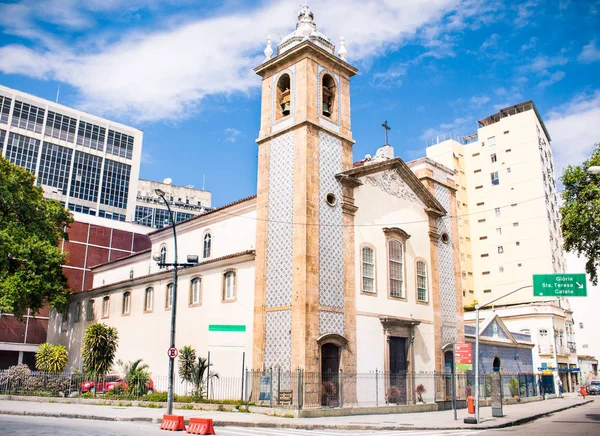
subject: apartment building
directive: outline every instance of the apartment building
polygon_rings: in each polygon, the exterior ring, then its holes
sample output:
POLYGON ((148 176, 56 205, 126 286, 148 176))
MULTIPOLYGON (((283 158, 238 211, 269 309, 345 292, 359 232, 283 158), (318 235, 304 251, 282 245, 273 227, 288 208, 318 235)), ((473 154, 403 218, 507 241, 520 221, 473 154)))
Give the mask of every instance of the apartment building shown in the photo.
MULTIPOLYGON (((562 238, 550 135, 532 100, 518 104, 501 109, 496 113, 478 121, 477 133, 464 137, 460 142, 453 139, 444 141, 427 148, 426 156, 454 170, 457 189, 457 215, 461 256, 462 291, 465 305, 484 304, 520 288, 525 288, 497 302, 494 306, 482 312, 482 322, 497 313, 512 331, 530 335, 534 344, 534 370, 541 372, 546 392, 554 392, 559 376, 565 389, 572 390, 576 384, 577 360, 572 311, 568 300, 563 298, 533 297, 532 275, 565 272, 566 266, 562 249, 562 238)), ((475 321, 473 312, 465 312, 465 325, 473 325, 475 321)))

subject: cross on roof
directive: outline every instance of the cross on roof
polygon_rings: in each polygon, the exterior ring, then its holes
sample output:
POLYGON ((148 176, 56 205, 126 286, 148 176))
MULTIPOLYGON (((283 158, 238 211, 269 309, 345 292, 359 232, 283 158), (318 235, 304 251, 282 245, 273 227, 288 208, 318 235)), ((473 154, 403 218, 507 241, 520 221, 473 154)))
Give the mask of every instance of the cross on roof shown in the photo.
POLYGON ((382 125, 383 129, 384 127, 385 133, 385 144, 383 145, 389 145, 388 142, 388 133, 391 128, 388 124, 387 120, 386 119, 382 125))

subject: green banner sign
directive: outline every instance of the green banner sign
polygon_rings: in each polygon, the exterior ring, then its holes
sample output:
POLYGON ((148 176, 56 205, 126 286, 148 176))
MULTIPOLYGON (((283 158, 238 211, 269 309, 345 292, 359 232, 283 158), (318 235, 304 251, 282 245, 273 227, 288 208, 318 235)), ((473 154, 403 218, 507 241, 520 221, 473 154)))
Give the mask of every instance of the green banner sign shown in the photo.
POLYGON ((209 331, 228 332, 245 332, 246 330, 246 326, 244 325, 220 325, 210 324, 208 329, 209 331))
POLYGON ((583 297, 587 296, 586 278, 586 274, 537 274, 533 276, 533 282, 534 296, 561 297, 583 297))

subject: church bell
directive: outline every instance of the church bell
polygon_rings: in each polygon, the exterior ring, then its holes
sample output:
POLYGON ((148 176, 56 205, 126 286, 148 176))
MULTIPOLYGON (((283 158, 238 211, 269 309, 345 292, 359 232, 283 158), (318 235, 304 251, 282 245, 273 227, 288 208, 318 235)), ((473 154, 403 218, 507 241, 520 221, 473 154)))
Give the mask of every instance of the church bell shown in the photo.
POLYGON ((281 99, 281 103, 280 103, 282 111, 282 115, 286 116, 290 114, 291 110, 291 106, 290 91, 291 90, 287 89, 286 90, 282 92, 281 99))
POLYGON ((330 117, 331 115, 331 100, 332 94, 328 87, 324 86, 323 85, 322 92, 322 112, 324 116, 330 117))

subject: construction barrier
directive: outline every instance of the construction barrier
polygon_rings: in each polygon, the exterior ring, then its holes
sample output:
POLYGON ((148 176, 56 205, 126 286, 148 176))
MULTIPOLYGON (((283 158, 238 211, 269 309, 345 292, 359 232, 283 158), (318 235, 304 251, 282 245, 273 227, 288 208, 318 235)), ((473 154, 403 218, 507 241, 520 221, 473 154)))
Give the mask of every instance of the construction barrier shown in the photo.
POLYGON ((173 415, 163 415, 163 418, 160 427, 161 430, 178 431, 182 431, 186 429, 183 416, 173 415))
POLYGON ((190 418, 189 424, 187 428, 187 434, 208 435, 214 435, 216 434, 213 427, 212 419, 198 418, 190 418))
POLYGON ((468 413, 471 414, 475 414, 475 410, 474 397, 472 396, 468 396, 467 401, 468 399, 468 413))

